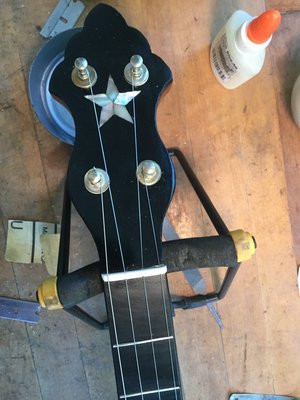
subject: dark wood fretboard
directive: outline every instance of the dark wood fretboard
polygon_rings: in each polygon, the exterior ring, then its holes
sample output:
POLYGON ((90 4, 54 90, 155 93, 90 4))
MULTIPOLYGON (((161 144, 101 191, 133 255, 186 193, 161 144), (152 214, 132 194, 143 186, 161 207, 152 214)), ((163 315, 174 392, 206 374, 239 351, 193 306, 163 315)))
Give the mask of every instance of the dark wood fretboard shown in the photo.
POLYGON ((108 314, 113 356, 116 378, 117 388, 119 399, 146 400, 182 400, 183 398, 180 379, 170 300, 166 274, 111 282, 105 282, 105 292, 108 314))

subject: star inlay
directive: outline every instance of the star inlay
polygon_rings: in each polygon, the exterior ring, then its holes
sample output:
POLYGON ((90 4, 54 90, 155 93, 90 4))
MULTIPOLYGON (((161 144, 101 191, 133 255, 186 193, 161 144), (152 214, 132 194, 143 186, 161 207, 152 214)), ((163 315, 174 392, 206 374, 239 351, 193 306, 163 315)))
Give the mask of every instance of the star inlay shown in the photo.
POLYGON ((119 93, 117 88, 111 76, 109 76, 106 93, 105 94, 87 95, 84 97, 102 107, 100 115, 100 119, 99 124, 100 127, 106 123, 114 114, 121 118, 129 122, 133 123, 132 118, 127 109, 126 106, 132 99, 140 93, 140 91, 132 91, 123 93, 119 93))

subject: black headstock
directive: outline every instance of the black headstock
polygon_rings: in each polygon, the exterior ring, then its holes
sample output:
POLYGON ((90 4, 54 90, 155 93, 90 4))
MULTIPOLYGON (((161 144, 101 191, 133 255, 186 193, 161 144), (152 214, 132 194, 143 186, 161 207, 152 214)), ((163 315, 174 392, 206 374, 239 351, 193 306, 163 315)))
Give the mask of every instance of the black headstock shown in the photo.
MULTIPOLYGON (((122 16, 115 9, 100 3, 87 17, 83 30, 72 38, 66 49, 64 62, 60 64, 54 72, 50 84, 50 92, 68 107, 74 119, 76 128, 75 142, 67 174, 67 187, 72 201, 91 233, 97 246, 102 270, 106 269, 106 260, 109 260, 109 268, 111 272, 122 271, 123 267, 132 268, 148 267, 158 264, 161 253, 161 240, 162 222, 174 190, 174 170, 168 154, 158 134, 155 121, 156 105, 162 91, 171 80, 171 72, 167 66, 159 57, 152 53, 148 42, 140 32, 128 26, 122 16), (149 72, 149 78, 143 85, 134 87, 124 79, 124 69, 133 55, 140 55, 149 72), (80 57, 86 59, 97 75, 96 83, 90 88, 83 88, 74 84, 74 74, 80 73, 74 67, 74 61, 80 57), (137 180, 137 165, 146 160, 153 160, 161 168, 161 177, 156 184, 147 186, 137 180), (94 173, 97 181, 98 172, 93 171, 94 167, 106 172, 109 177, 109 188, 101 194, 93 194, 86 188, 85 179, 87 172, 92 170, 86 179, 91 180, 94 173), (93 103, 91 96, 100 94, 100 105, 93 103), (133 91, 141 91, 127 96, 122 94, 133 91)), ((105 177, 100 171, 102 182, 105 177)), ((142 178, 147 168, 142 171, 142 178)), ((92 79, 90 74, 88 85, 92 79)))

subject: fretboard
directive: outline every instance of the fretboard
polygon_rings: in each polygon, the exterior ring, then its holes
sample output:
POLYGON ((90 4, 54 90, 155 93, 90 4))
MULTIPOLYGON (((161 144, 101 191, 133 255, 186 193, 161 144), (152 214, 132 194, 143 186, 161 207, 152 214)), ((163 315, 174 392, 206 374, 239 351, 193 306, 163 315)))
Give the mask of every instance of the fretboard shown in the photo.
POLYGON ((105 282, 105 294, 108 313, 111 340, 118 395, 118 399, 147 400, 183 400, 181 387, 171 307, 166 274, 123 280, 105 282))

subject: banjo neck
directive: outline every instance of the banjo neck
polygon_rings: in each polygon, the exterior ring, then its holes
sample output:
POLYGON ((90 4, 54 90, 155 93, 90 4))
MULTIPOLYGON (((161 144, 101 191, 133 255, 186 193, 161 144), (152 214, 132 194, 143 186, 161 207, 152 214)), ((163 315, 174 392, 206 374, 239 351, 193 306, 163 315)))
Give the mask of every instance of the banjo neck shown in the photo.
POLYGON ((158 267, 136 271, 131 271, 126 274, 121 273, 102 275, 104 283, 112 350, 118 394, 118 399, 149 400, 182 400, 182 395, 174 330, 172 319, 172 313, 165 266, 158 267))
POLYGON ((87 16, 83 29, 70 40, 66 48, 64 61, 55 68, 49 86, 50 93, 71 111, 75 123, 76 131, 74 146, 68 168, 66 189, 72 202, 91 234, 98 250, 99 257, 98 268, 104 282, 118 394, 119 399, 148 400, 181 400, 182 396, 171 308, 165 266, 159 266, 162 253, 162 224, 175 188, 175 178, 174 167, 169 155, 158 134, 156 123, 156 111, 159 98, 172 79, 171 71, 162 59, 153 53, 145 37, 136 29, 129 27, 121 15, 109 5, 99 4, 87 16))

